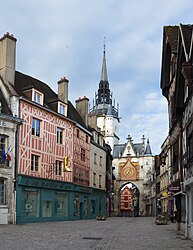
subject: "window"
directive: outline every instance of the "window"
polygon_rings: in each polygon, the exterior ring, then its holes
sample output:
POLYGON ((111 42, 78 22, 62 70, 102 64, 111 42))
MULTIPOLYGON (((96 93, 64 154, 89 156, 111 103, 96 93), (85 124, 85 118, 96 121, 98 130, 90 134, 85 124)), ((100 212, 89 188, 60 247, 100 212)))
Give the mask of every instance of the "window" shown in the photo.
POLYGON ((59 144, 63 144, 63 129, 59 128, 57 128, 57 143, 59 144))
POLYGON ((31 171, 36 171, 37 172, 39 168, 39 156, 35 155, 32 154, 31 159, 31 171))
POLYGON ((32 119, 32 135, 34 135, 40 137, 40 120, 33 118, 32 119))
POLYGON ((97 159, 97 154, 95 152, 94 155, 94 164, 97 164, 96 157, 97 159))
POLYGON ((102 165, 102 156, 100 156, 100 163, 99 163, 101 167, 102 165))
POLYGON ((62 161, 60 161, 56 160, 55 170, 55 174, 58 175, 60 175, 61 177, 62 173, 62 161))
POLYGON ((86 143, 90 142, 88 140, 88 135, 86 135, 86 143))
POLYGON ((77 138, 79 138, 79 130, 77 129, 76 133, 77 131, 77 138))
POLYGON ((63 114, 61 115, 65 115, 66 111, 65 113, 65 105, 64 105, 61 103, 57 104, 59 105, 58 108, 58 113, 63 114))
POLYGON ((0 133, 0 164, 1 162, 6 160, 6 153, 5 155, 7 148, 7 142, 8 136, 4 135, 1 135, 0 133))
POLYGON ((99 175, 99 187, 101 187, 101 182, 102 184, 101 180, 102 182, 102 175, 99 175))
POLYGON ((96 186, 96 173, 93 173, 93 185, 96 186))
POLYGON ((0 204, 5 204, 5 180, 4 179, 0 179, 0 204))
POLYGON ((43 97, 42 93, 39 92, 35 90, 33 90, 33 95, 32 100, 37 103, 43 105, 43 97))
POLYGON ((85 161, 85 149, 81 148, 81 160, 84 161, 85 161))

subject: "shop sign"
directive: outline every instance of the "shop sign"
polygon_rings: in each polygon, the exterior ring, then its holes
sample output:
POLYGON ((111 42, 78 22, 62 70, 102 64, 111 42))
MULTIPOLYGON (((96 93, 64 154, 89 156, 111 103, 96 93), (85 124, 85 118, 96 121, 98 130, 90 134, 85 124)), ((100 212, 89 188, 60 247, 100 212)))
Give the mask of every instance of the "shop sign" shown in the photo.
POLYGON ((176 192, 180 191, 181 187, 180 189, 180 186, 171 186, 167 189, 171 192, 176 192))
POLYGON ((73 186, 71 185, 69 185, 65 183, 61 183, 52 181, 47 181, 30 179, 26 179, 19 184, 23 185, 22 184, 24 185, 36 187, 40 187, 53 189, 68 190, 72 190, 73 186))

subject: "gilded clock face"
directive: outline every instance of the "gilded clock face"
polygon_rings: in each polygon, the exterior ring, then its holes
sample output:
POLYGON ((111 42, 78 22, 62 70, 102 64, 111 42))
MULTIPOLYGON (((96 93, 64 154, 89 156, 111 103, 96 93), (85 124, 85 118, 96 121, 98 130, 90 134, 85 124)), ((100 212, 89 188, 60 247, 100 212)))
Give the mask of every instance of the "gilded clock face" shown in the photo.
POLYGON ((124 176, 128 177, 132 177, 134 173, 134 172, 133 168, 128 168, 124 170, 124 176))

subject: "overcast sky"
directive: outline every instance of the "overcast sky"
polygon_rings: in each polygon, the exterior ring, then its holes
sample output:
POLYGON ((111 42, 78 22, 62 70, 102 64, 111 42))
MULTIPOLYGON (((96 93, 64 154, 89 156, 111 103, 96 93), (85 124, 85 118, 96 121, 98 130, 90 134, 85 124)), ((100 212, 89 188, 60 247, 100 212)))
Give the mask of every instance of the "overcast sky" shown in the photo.
POLYGON ((167 103, 165 98, 161 96, 160 81, 161 57, 162 48, 163 26, 193 23, 193 0, 187 0, 61 0, 35 0, 31 1, 21 0, 9 1, 1 1, 0 28, 0 37, 7 32, 12 33, 17 39, 17 50, 16 69, 21 72, 47 83, 57 93, 57 81, 65 75, 69 81, 69 100, 73 103, 79 97, 88 96, 91 104, 95 93, 98 89, 101 71, 104 36, 106 36, 106 54, 108 78, 111 90, 120 107, 120 112, 121 121, 119 129, 119 135, 122 143, 124 143, 129 133, 136 143, 141 141, 142 134, 149 137, 153 154, 160 154, 160 147, 168 133, 167 103))

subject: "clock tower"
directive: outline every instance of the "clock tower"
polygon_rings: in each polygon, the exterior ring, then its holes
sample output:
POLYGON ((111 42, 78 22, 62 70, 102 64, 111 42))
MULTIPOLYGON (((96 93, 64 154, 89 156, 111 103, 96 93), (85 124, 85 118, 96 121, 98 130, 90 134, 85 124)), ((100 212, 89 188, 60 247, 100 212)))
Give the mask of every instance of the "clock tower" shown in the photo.
POLYGON ((119 143, 118 130, 118 126, 120 122, 119 113, 118 115, 119 109, 118 111, 119 107, 118 103, 116 108, 115 105, 115 98, 113 101, 113 95, 110 90, 109 85, 107 74, 106 57, 105 46, 104 44, 103 57, 102 63, 101 78, 99 83, 99 87, 97 93, 95 93, 95 96, 93 102, 93 106, 90 110, 89 114, 89 118, 92 119, 92 117, 96 117, 97 125, 100 129, 102 134, 104 135, 105 143, 109 145, 113 152, 114 145, 119 143))

